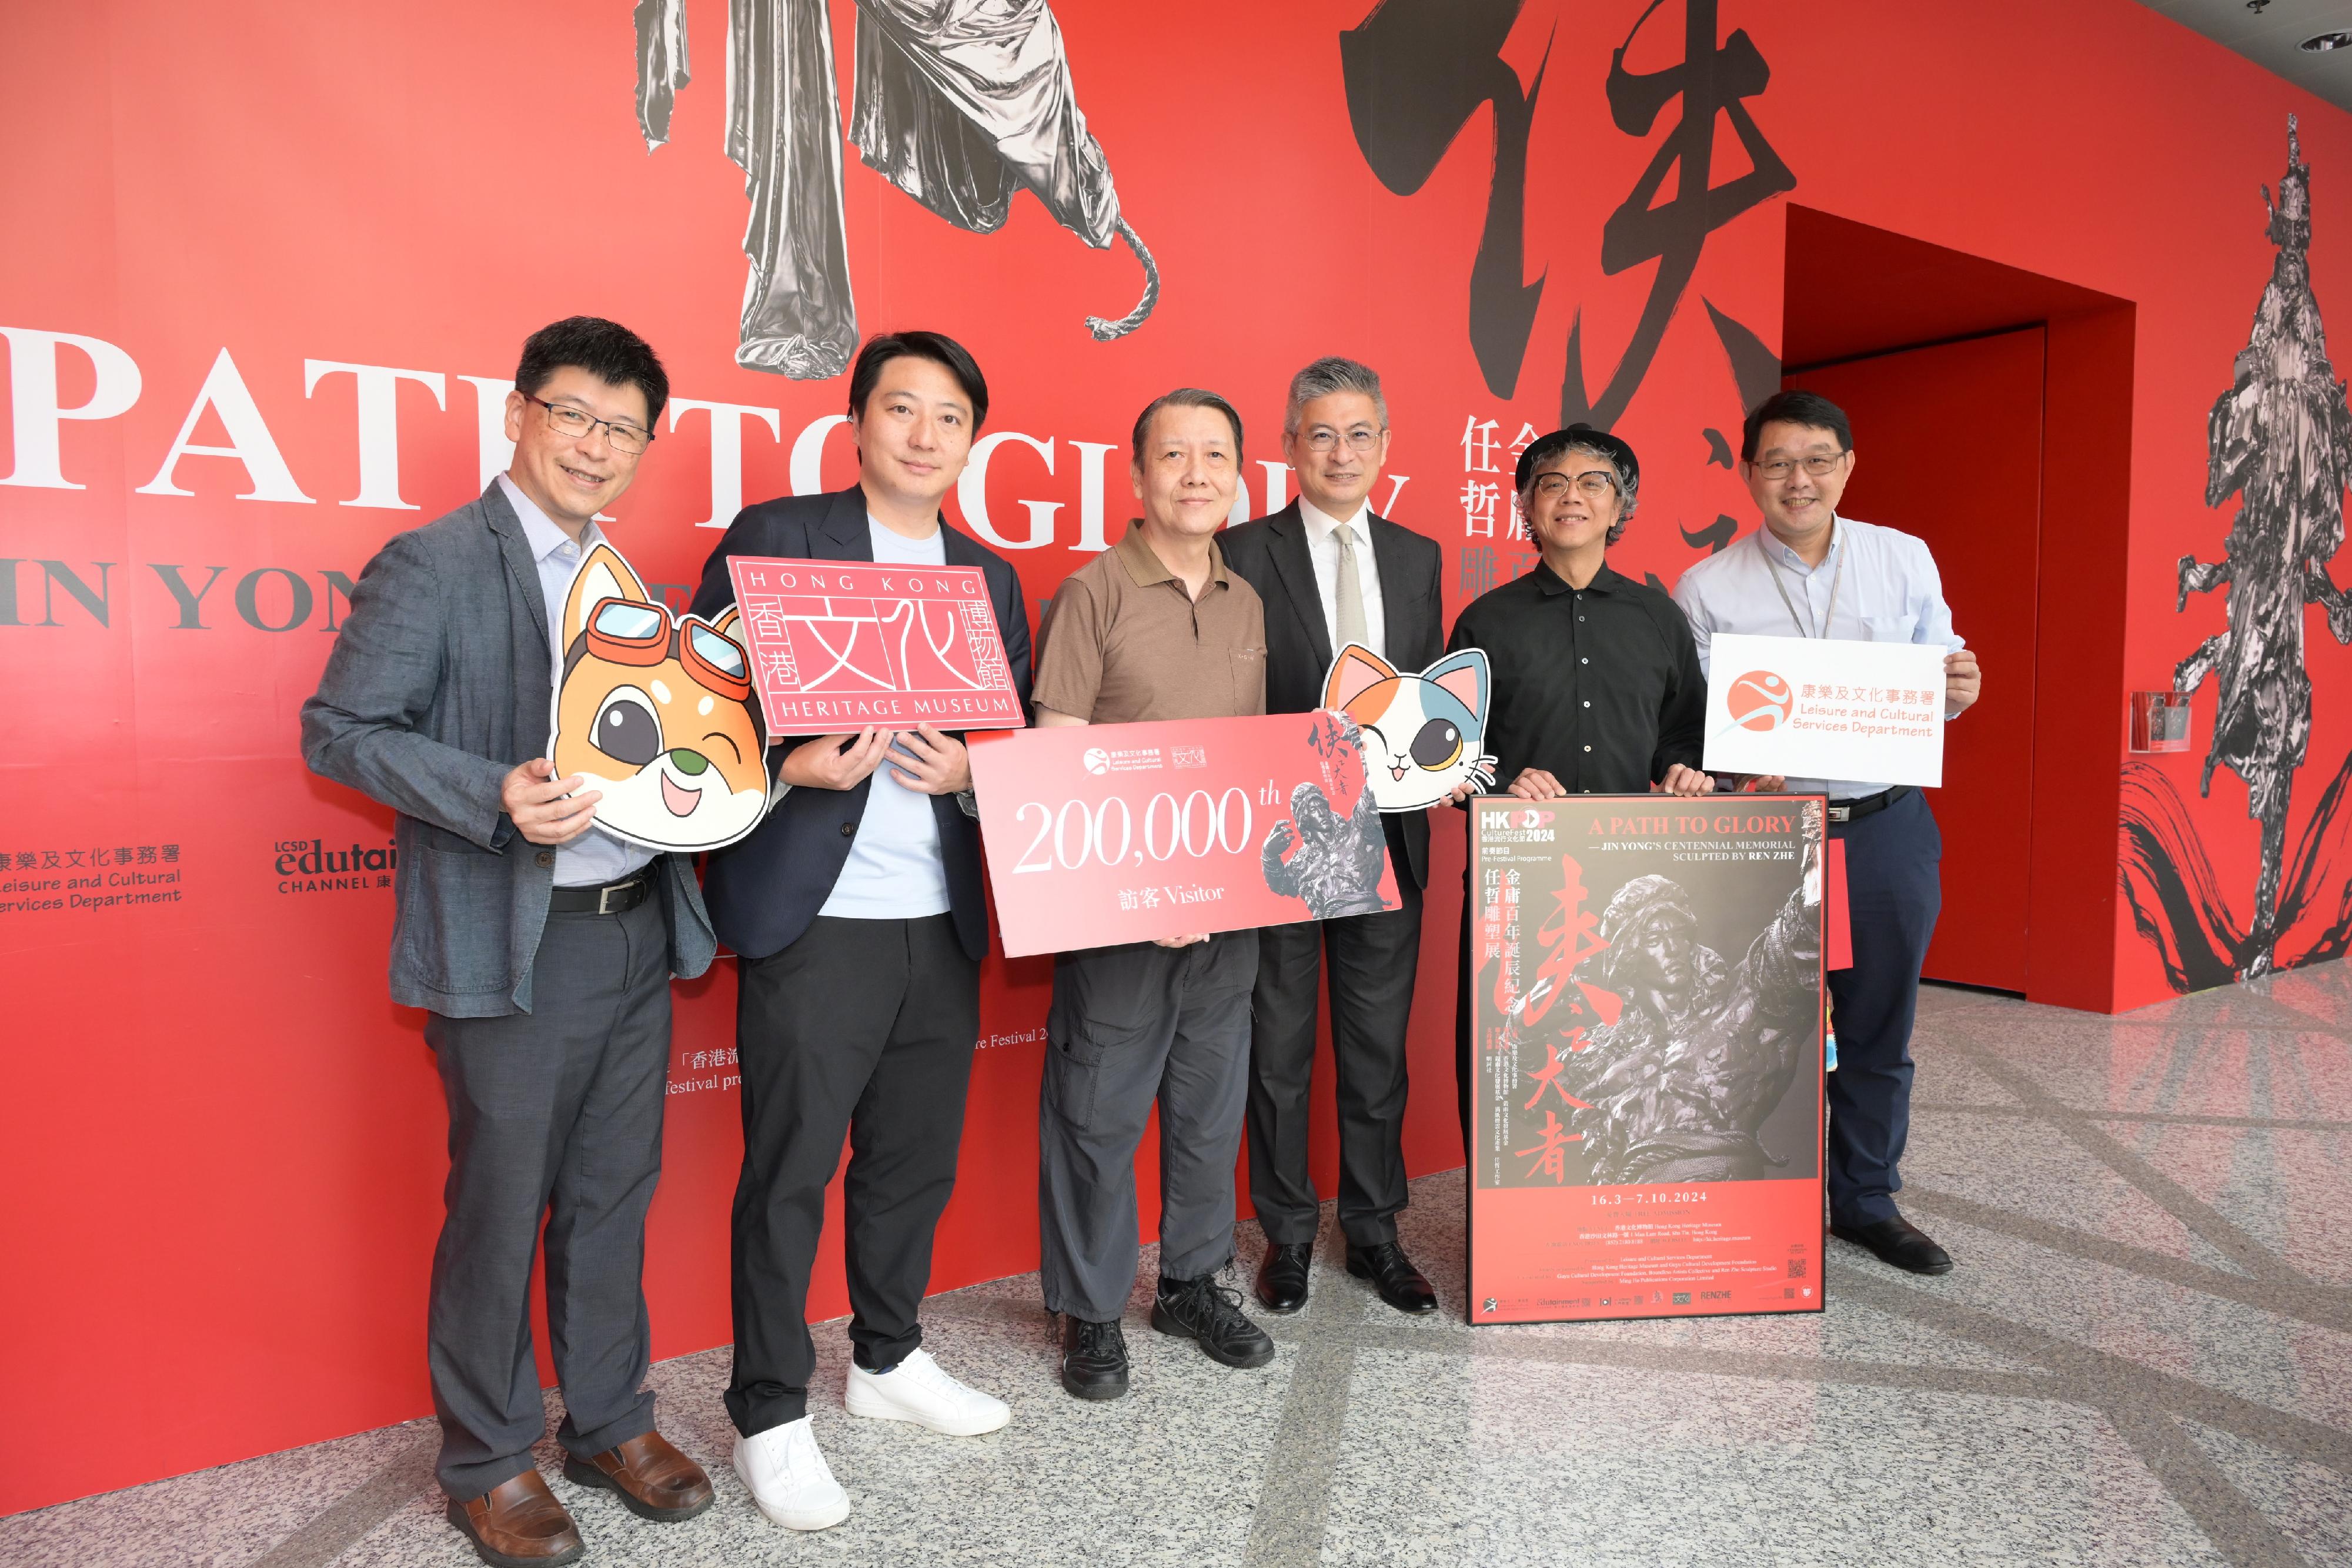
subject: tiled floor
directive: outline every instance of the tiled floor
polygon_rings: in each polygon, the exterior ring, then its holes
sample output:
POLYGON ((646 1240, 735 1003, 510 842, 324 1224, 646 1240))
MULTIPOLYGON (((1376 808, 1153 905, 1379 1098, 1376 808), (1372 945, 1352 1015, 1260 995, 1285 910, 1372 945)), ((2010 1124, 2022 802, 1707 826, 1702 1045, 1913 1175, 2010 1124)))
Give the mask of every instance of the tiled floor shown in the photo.
MULTIPOLYGON (((1469 1330, 1461 1323, 1460 1173, 1418 1183, 1404 1238, 1446 1300, 1434 1320, 1400 1318, 1340 1271, 1329 1231, 1308 1311, 1270 1322, 1281 1354, 1263 1371, 1230 1372, 1129 1319, 1137 1370, 1129 1399, 1086 1406, 1060 1393, 1034 1276, 938 1297, 926 1313, 932 1347, 951 1370, 1013 1400, 1014 1425, 987 1438, 954 1440, 819 1409, 817 1431, 855 1505, 842 1528, 798 1537, 764 1523, 727 1467, 723 1349, 656 1367, 667 1432, 712 1468, 719 1502, 688 1525, 650 1526, 561 1479, 551 1444, 541 1463, 583 1527, 593 1563, 1255 1564, 2348 1563, 2352 1545, 2352 969, 2333 964, 2109 1019, 1934 988, 1924 997, 1906 1208, 1959 1258, 1951 1276, 1919 1281, 1832 1242, 1825 1313, 1810 1317, 1469 1330)), ((422 1422, 0 1521, 0 1563, 36 1564, 467 1564, 475 1559, 444 1521, 428 1476, 434 1433, 422 1422), (285 1500, 340 1495, 310 1518, 285 1500)), ((830 1332, 820 1387, 839 1387, 846 1345, 830 1332)))

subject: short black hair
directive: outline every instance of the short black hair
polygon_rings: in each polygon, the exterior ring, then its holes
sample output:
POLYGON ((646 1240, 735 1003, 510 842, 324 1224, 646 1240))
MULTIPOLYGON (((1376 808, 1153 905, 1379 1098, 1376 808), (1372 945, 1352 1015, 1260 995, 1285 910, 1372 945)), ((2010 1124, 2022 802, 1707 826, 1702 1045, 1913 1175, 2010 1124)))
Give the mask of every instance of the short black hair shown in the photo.
POLYGON ((536 395, 560 369, 578 367, 611 385, 635 384, 647 402, 647 428, 653 429, 668 400, 668 380, 656 351, 642 339, 617 322, 595 317, 575 316, 545 326, 527 338, 515 375, 515 388, 527 394, 536 395))
POLYGON ((1131 461, 1139 469, 1142 464, 1144 445, 1153 416, 1165 407, 1211 408, 1222 413, 1231 424, 1234 437, 1235 463, 1241 462, 1244 439, 1242 420, 1229 401, 1215 392, 1197 388, 1185 387, 1174 390, 1156 398, 1147 404, 1136 420, 1130 438, 1131 461))
POLYGON ((932 331, 912 330, 875 335, 863 345, 852 368, 847 405, 851 420, 859 420, 887 364, 899 357, 931 361, 950 371, 971 404, 975 434, 984 425, 989 407, 989 394, 985 379, 971 354, 952 338, 932 331))
POLYGON ((1842 452, 1852 448, 1851 425, 1844 412, 1826 398, 1811 392, 1792 388, 1770 394, 1747 415, 1743 428, 1741 461, 1754 463, 1762 428, 1769 423, 1789 423, 1807 428, 1827 430, 1833 434, 1842 452))

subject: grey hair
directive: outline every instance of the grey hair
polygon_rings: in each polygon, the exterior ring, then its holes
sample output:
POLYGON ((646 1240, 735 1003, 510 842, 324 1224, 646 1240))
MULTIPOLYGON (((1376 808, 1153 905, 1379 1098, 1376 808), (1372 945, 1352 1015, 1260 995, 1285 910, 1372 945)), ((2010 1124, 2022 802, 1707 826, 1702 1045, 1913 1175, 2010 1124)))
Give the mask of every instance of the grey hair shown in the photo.
POLYGON ((1379 374, 1356 360, 1337 356, 1327 356, 1315 361, 1296 373, 1290 384, 1285 409, 1283 431, 1286 437, 1297 434, 1305 403, 1340 392, 1355 392, 1367 396, 1374 402, 1381 428, 1388 428, 1389 413, 1379 374))
POLYGON ((1617 544, 1638 509, 1639 470, 1630 473, 1615 454, 1599 445, 1570 437, 1547 451, 1538 446, 1531 464, 1528 481, 1517 498, 1523 514, 1528 513, 1536 478, 1534 468, 1556 456, 1581 455, 1607 464, 1622 503, 1619 517, 1607 532, 1603 544, 1610 546, 1617 544))

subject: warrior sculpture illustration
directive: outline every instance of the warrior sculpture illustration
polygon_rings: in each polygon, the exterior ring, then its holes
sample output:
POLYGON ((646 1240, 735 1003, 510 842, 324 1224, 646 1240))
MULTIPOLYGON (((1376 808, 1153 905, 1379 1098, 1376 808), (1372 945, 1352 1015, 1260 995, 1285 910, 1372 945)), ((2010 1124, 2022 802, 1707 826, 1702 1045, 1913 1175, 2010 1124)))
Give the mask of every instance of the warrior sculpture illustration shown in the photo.
POLYGON ((2190 594, 2228 585, 2227 630, 2209 639, 2176 668, 2176 689, 2188 694, 2218 671, 2221 689, 2200 791, 2207 794, 2217 765, 2235 770, 2248 788, 2248 814, 2261 823, 2261 863, 2246 952, 2248 975, 2264 973, 2273 966, 2287 818, 2294 777, 2305 758, 2312 713, 2303 632, 2305 605, 2320 604, 2337 643, 2352 643, 2352 602, 2329 577, 2328 564, 2343 540, 2343 493, 2352 478, 2352 414, 2344 383, 2334 379, 2306 261, 2310 233, 2309 170, 2302 159, 2295 118, 2289 116, 2289 166, 2270 205, 2268 234, 2279 255, 2256 311, 2248 345, 2236 358, 2233 386, 2216 402, 2210 418, 2209 507, 2242 497, 2219 562, 2180 559, 2178 612, 2190 594))
POLYGON ((1573 978, 1621 996, 1625 1004, 1615 1022, 1587 1030, 1582 1050, 1562 1051, 1555 1039, 1529 1039, 1519 1025, 1527 1009, 1514 1007, 1506 1043, 1523 1052, 1542 1044, 1549 1060, 1536 1080, 1552 1079, 1573 1108, 1564 1127, 1581 1145, 1593 1186, 1759 1179, 1787 1161, 1766 1151, 1756 1136, 1795 1082, 1801 1051, 1817 1032, 1821 1013, 1820 871, 1810 847, 1803 878, 1736 967, 1696 939, 1696 913, 1682 884, 1660 874, 1637 877, 1617 891, 1602 913, 1599 933, 1608 946, 1579 963, 1573 978))
MULTIPOLYGON (((1027 188, 1062 225, 1098 249, 1123 240, 1145 269, 1144 297, 1117 321, 1088 316, 1086 326, 1098 341, 1132 332, 1150 313, 1160 290, 1157 265, 1121 212, 1106 156, 1078 107, 1059 27, 1046 0, 858 0, 852 136, 866 162, 941 218, 974 233, 991 233, 1005 224, 1014 193, 1027 188)), ((744 172, 752 211, 742 246, 750 264, 736 358, 739 365, 801 380, 841 374, 859 341, 846 252, 842 131, 827 0, 730 0, 726 152, 744 172)), ((649 152, 667 142, 677 93, 689 82, 685 0, 636 0, 637 118, 649 152)))

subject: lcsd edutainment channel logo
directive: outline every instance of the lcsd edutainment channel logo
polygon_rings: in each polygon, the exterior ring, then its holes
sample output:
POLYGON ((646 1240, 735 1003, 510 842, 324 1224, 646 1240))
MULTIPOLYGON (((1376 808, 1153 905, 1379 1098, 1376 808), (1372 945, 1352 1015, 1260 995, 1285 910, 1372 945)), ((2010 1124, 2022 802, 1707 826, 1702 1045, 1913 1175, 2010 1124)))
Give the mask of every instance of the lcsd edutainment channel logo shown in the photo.
POLYGON ((372 848, 357 842, 331 847, 320 839, 275 841, 273 863, 278 894, 356 893, 391 889, 398 853, 393 841, 386 840, 381 847, 372 848))

